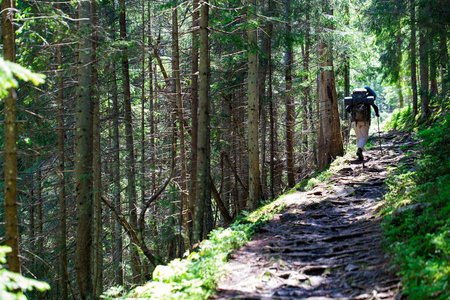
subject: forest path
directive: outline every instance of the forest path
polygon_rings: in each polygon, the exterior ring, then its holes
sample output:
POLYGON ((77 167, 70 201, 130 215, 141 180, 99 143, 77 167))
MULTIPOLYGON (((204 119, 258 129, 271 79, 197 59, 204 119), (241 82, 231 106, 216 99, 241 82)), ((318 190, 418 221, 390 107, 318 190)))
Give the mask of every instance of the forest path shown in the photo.
POLYGON ((251 241, 233 253, 226 267, 227 275, 218 283, 217 294, 210 299, 380 299, 400 299, 401 283, 382 248, 382 233, 380 227, 381 220, 377 213, 384 202, 380 200, 384 192, 384 181, 387 176, 387 167, 397 167, 400 159, 406 156, 401 149, 418 143, 405 134, 397 132, 390 132, 381 136, 383 142, 381 154, 377 138, 372 138, 374 148, 364 153, 365 159, 363 164, 354 157, 347 161, 340 171, 332 176, 327 183, 316 186, 313 190, 306 192, 296 192, 286 196, 287 208, 261 228, 260 232, 254 235, 251 241))

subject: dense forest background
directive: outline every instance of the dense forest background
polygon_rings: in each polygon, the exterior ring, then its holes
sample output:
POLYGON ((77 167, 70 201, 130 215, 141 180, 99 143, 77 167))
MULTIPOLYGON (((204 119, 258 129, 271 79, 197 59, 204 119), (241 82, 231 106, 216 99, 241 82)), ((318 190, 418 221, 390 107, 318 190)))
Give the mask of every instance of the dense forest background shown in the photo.
POLYGON ((229 224, 241 213, 253 210, 265 201, 273 199, 303 179, 326 166, 344 151, 350 140, 350 121, 344 110, 343 99, 353 88, 369 86, 376 91, 382 121, 395 109, 410 106, 414 122, 431 123, 449 97, 448 51, 450 18, 448 2, 443 0, 339 1, 284 0, 174 1, 109 0, 95 1, 10 1, 2 0, 2 41, 4 58, 45 76, 45 83, 38 85, 22 81, 0 102, 1 118, 5 130, 0 134, 3 205, 0 209, 0 239, 14 250, 8 256, 9 270, 50 283, 51 289, 45 293, 29 294, 35 299, 79 299, 96 298, 112 286, 132 286, 149 280, 155 266, 180 256, 207 237, 212 229, 229 224))

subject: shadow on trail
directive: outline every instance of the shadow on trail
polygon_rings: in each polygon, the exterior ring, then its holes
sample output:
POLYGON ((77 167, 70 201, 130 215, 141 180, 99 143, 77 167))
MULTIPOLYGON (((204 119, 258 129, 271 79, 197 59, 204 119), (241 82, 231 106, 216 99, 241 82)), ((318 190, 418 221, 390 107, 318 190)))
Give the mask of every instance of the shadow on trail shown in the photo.
POLYGON ((386 167, 391 166, 395 167, 403 156, 401 146, 407 147, 415 142, 400 134, 387 133, 384 137, 383 149, 376 148, 366 152, 364 162, 349 160, 338 173, 333 175, 326 184, 320 184, 309 192, 297 192, 286 196, 287 209, 278 215, 261 229, 250 242, 234 253, 226 267, 228 273, 218 286, 218 292, 212 299, 367 299, 390 299, 401 298, 401 285, 382 248, 382 233, 380 229, 380 219, 376 213, 382 204, 381 200, 384 193, 384 180, 387 176, 386 167))

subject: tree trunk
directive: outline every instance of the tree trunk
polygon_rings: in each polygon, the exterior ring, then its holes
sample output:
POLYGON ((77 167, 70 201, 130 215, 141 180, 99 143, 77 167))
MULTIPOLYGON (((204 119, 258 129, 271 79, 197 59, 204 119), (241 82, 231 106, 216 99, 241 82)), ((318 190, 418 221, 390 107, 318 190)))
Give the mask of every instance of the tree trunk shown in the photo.
MULTIPOLYGON (((5 154, 5 163, 4 170, 5 174, 4 197, 5 221, 5 232, 6 240, 5 245, 11 247, 12 251, 7 254, 8 270, 15 272, 20 273, 19 246, 18 218, 17 197, 17 150, 16 95, 15 89, 11 88, 8 94, 4 99, 4 111, 5 117, 4 121, 5 135, 5 144, 4 148, 5 154)), ((15 63, 15 33, 14 26, 12 21, 15 15, 14 12, 15 11, 14 2, 9 0, 3 0, 1 4, 2 14, 2 19, 1 21, 2 29, 3 51, 4 59, 15 63)))
MULTIPOLYGON (((176 110, 178 118, 181 164, 181 189, 182 187, 181 195, 182 199, 180 208, 183 233, 179 232, 183 235, 185 249, 190 249, 189 232, 188 221, 189 223, 188 208, 188 201, 187 168, 187 163, 185 141, 184 113, 183 109, 182 92, 181 83, 180 60, 179 44, 178 23, 178 13, 176 7, 172 13, 172 25, 173 59, 173 76, 175 80, 176 100, 176 110)), ((180 248, 181 253, 185 253, 180 248)))
MULTIPOLYGON (((137 232, 137 213, 136 209, 137 205, 136 197, 135 168, 135 160, 134 143, 132 119, 131 100, 129 67, 128 50, 127 46, 122 46, 122 57, 121 61, 122 65, 122 77, 124 98, 125 122, 125 127, 126 147, 127 157, 126 161, 127 187, 126 192, 128 200, 129 222, 135 232, 137 232)), ((140 261, 138 252, 135 245, 130 244, 131 255, 132 283, 140 283, 140 261)), ((126 5, 125 0, 119 0, 119 15, 120 35, 121 41, 126 42, 127 37, 126 26, 126 5)))
POLYGON ((447 42, 447 38, 445 34, 441 32, 440 37, 440 52, 441 72, 441 93, 442 95, 446 95, 447 90, 449 86, 449 84, 446 80, 446 74, 448 74, 448 57, 447 42))
POLYGON ((252 1, 250 9, 249 19, 250 25, 248 29, 248 95, 248 141, 249 163, 249 198, 248 205, 251 212, 258 207, 260 199, 260 181, 259 158, 259 99, 258 74, 257 35, 257 29, 254 24, 257 20, 256 15, 256 10, 257 8, 256 1, 252 1))
MULTIPOLYGON (((112 174, 112 193, 114 201, 113 204, 115 210, 120 216, 122 212, 121 193, 121 180, 120 147, 120 141, 119 120, 120 116, 119 109, 118 92, 116 68, 116 61, 112 60, 109 66, 111 73, 111 86, 112 110, 111 114, 112 124, 112 164, 111 168, 112 174)), ((114 242, 112 254, 113 254, 113 262, 115 278, 114 279, 116 285, 124 285, 123 262, 123 233, 121 224, 117 221, 115 221, 113 231, 114 242)), ((111 29, 110 36, 112 40, 114 40, 115 32, 115 26, 116 12, 114 8, 116 1, 112 0, 110 5, 112 12, 110 15, 111 29)))
MULTIPOLYGON (((42 183, 42 170, 40 166, 37 172, 37 208, 36 206, 37 214, 37 236, 36 241, 37 251, 41 258, 44 254, 44 245, 43 222, 44 224, 43 215, 43 206, 42 183)), ((45 266, 41 260, 37 260, 37 275, 44 277, 45 266)))
MULTIPOLYGON (((270 129, 269 139, 270 165, 270 194, 272 199, 275 199, 276 195, 276 184, 275 180, 276 178, 275 163, 276 143, 276 134, 275 129, 276 111, 274 103, 272 85, 272 75, 273 70, 272 65, 272 43, 273 23, 269 21, 267 32, 268 38, 267 42, 268 68, 268 89, 269 111, 269 115, 270 119, 269 123, 270 129)), ((268 7, 269 7, 268 11, 271 12, 272 10, 272 0, 269 0, 268 7)))
MULTIPOLYGON (((93 262, 93 285, 94 297, 97 298, 102 294, 103 270, 103 265, 102 216, 102 207, 101 198, 102 194, 101 171, 101 147, 100 124, 100 101, 97 89, 91 89, 92 120, 92 153, 93 157, 92 161, 93 195, 93 254, 92 258, 93 262)), ((97 33, 96 31, 97 23, 96 2, 91 0, 92 26, 93 30, 92 39, 92 46, 93 52, 92 61, 97 62, 97 33)), ((98 73, 95 62, 92 67, 92 86, 97 88, 99 83, 98 78, 98 73)))
POLYGON ((411 82, 413 110, 413 117, 414 119, 418 112, 418 96, 417 91, 416 56, 416 31, 415 8, 416 10, 415 0, 410 0, 410 6, 411 4, 410 13, 411 30, 410 45, 410 56, 411 82))
MULTIPOLYGON (((313 128, 310 116, 312 109, 310 95, 310 87, 306 85, 303 89, 303 95, 304 99, 303 104, 303 134, 304 138, 303 142, 306 155, 309 155, 310 151, 310 146, 312 142, 310 131, 313 128)), ((309 82, 310 54, 310 42, 311 44, 310 35, 310 17, 308 12, 306 18, 306 23, 305 42, 303 56, 303 72, 305 73, 304 78, 304 82, 309 82)), ((309 8, 309 1, 307 5, 309 8)))
POLYGON ((285 29, 286 33, 287 43, 285 54, 285 81, 286 87, 286 146, 287 168, 288 186, 292 189, 295 185, 294 155, 294 135, 295 117, 292 85, 292 75, 293 53, 292 38, 290 18, 290 2, 287 0, 285 0, 285 16, 286 22, 285 29))
POLYGON ((397 55, 397 60, 395 76, 397 81, 397 86, 399 101, 399 108, 403 108, 404 106, 404 99, 402 91, 401 81, 401 75, 402 55, 402 48, 401 29, 401 25, 399 20, 398 26, 396 39, 397 55))
MULTIPOLYGON (((189 203, 191 215, 194 216, 194 209, 196 200, 197 172, 198 134, 198 95, 199 61, 198 52, 199 46, 198 33, 198 29, 192 30, 192 51, 191 55, 192 59, 191 93, 191 130, 192 134, 191 143, 191 166, 190 164, 191 183, 189 195, 189 203)), ((194 0, 193 3, 192 27, 196 29, 199 25, 199 5, 198 0, 194 0)))
POLYGON ((433 46, 429 47, 430 53, 430 59, 429 57, 430 63, 429 71, 430 87, 430 96, 431 98, 435 97, 438 93, 437 76, 437 55, 436 50, 433 46))
MULTIPOLYGON (((339 107, 336 89, 334 69, 333 64, 332 43, 319 42, 320 46, 320 56, 322 60, 321 66, 325 69, 320 74, 321 79, 320 92, 320 96, 323 104, 322 108, 323 138, 323 154, 321 164, 319 165, 319 169, 323 168, 335 158, 344 154, 344 150, 338 106, 339 107)), ((329 11, 329 15, 333 15, 333 11, 329 11)), ((330 29, 333 30, 332 26, 330 29)))
MULTIPOLYGON (((325 78, 324 71, 320 70, 317 76, 317 97, 316 108, 317 118, 319 125, 318 139, 317 146, 317 164, 319 171, 326 166, 327 149, 325 141, 325 130, 324 126, 326 125, 325 120, 325 106, 326 102, 325 98, 326 92, 325 78)), ((325 45, 321 39, 317 43, 317 55, 319 63, 319 68, 326 66, 326 62, 324 61, 325 45)))
MULTIPOLYGON (((263 38, 263 49, 264 53, 260 63, 259 70, 259 75, 260 79, 259 86, 259 94, 261 99, 260 112, 261 134, 261 156, 260 160, 261 180, 260 184, 261 196, 262 199, 265 199, 267 195, 267 182, 268 176, 266 164, 267 145, 266 141, 267 131, 267 125, 268 105, 266 93, 266 81, 268 69, 268 58, 269 54, 268 52, 269 48, 268 44, 270 43, 271 36, 265 34, 263 38)), ((266 33, 269 26, 266 22, 264 30, 266 33)), ((264 9, 264 14, 268 15, 271 13, 264 9)), ((260 5, 264 8, 264 0, 262 0, 260 5)))
POLYGON ((210 143, 209 96, 209 42, 208 35, 209 13, 209 7, 208 0, 201 5, 200 31, 199 29, 200 45, 199 70, 199 88, 198 141, 197 180, 197 185, 195 211, 194 215, 193 244, 197 243, 202 240, 205 235, 204 229, 205 215, 205 206, 208 201, 211 201, 210 176, 210 143))
POLYGON ((427 40, 428 38, 426 34, 426 29, 422 29, 419 33, 419 55, 420 65, 419 63, 420 71, 420 88, 421 110, 421 115, 420 117, 421 121, 427 118, 429 114, 429 86, 428 82, 429 76, 428 77, 429 72, 428 67, 428 44, 427 40))
MULTIPOLYGON (((141 155, 141 180, 140 184, 141 194, 141 203, 145 202, 146 181, 145 170, 146 172, 145 163, 146 163, 145 150, 146 146, 145 141, 146 134, 145 133, 145 105, 146 99, 145 92, 146 70, 145 61, 146 57, 145 32, 145 2, 142 2, 142 54, 141 52, 142 58, 142 67, 141 78, 142 82, 141 91, 141 137, 140 145, 141 155)), ((152 77, 150 72, 150 78, 152 77)))
MULTIPOLYGON (((61 68, 58 73, 58 94, 57 98, 58 112, 58 182, 59 226, 59 232, 58 249, 60 253, 59 264, 59 271, 61 290, 60 296, 62 300, 68 299, 68 287, 67 256, 67 246, 66 242, 67 236, 67 226, 66 221, 67 217, 66 206, 65 172, 65 153, 64 136, 65 132, 64 127, 64 90, 62 62, 62 45, 57 45, 57 62, 59 67, 61 68)), ((58 9, 60 9, 60 4, 58 0, 58 9)))
POLYGON ((76 263, 77 279, 80 296, 83 299, 89 299, 93 296, 91 270, 92 236, 92 197, 91 174, 91 163, 92 159, 91 154, 91 94, 90 96, 91 76, 92 45, 91 38, 91 14, 90 1, 81 1, 79 5, 79 30, 84 34, 79 46, 78 81, 76 111, 75 151, 76 155, 75 160, 75 168, 77 215, 76 256, 76 263))

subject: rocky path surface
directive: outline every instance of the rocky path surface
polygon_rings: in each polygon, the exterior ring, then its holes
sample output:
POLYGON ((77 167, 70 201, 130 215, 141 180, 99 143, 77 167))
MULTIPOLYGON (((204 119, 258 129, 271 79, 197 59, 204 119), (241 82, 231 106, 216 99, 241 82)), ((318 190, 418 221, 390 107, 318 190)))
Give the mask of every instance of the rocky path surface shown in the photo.
MULTIPOLYGON (((286 196, 287 208, 266 225, 245 246, 233 253, 231 259, 227 265, 227 274, 218 285, 217 293, 211 299, 401 299, 401 283, 382 248, 382 233, 380 229, 380 217, 376 214, 383 203, 381 199, 384 192, 384 183, 388 167, 397 167, 400 159, 405 156, 402 150, 416 143, 406 135, 392 131, 382 136, 383 143, 382 150, 377 146, 372 150, 365 153, 365 159, 363 163, 352 158, 325 184, 318 185, 313 190, 306 192, 297 192, 286 196)), ((378 145, 376 138, 373 145, 378 145)))

